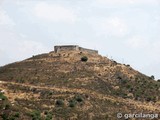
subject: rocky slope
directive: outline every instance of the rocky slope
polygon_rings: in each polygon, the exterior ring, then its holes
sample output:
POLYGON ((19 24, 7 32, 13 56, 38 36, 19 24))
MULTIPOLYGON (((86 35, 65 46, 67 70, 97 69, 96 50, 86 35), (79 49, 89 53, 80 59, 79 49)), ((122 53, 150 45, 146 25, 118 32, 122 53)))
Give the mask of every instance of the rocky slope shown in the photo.
POLYGON ((0 68, 0 89, 6 91, 0 95, 0 120, 6 119, 29 120, 53 120, 51 119, 58 120, 117 120, 117 113, 152 113, 156 114, 160 113, 160 82, 155 81, 152 77, 149 77, 135 70, 128 65, 124 65, 97 54, 91 54, 86 52, 70 51, 63 52, 57 53, 52 52, 45 54, 37 55, 23 61, 18 62, 7 65, 0 68), (87 56, 88 60, 86 62, 81 60, 82 56, 87 56))

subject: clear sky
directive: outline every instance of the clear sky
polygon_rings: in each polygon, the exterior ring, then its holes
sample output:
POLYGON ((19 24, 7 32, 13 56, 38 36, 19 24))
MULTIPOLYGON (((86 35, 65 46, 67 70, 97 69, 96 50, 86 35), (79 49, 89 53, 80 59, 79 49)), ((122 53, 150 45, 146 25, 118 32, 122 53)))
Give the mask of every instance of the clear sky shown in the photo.
POLYGON ((153 75, 158 79, 160 78, 160 0, 0 0, 0 66, 13 62, 25 59, 34 55, 47 52, 52 51, 54 45, 67 44, 76 44, 85 47, 99 50, 99 53, 103 55, 113 59, 121 63, 129 64, 135 69, 141 72, 150 76, 153 75))

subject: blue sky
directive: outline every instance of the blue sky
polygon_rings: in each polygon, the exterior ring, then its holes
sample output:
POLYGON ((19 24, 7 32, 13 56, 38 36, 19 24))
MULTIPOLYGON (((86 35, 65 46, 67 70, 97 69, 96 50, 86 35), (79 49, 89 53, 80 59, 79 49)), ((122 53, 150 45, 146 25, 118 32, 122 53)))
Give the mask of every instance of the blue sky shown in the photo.
POLYGON ((0 0, 0 65, 2 66, 9 63, 25 59, 34 55, 51 51, 53 50, 53 46, 58 44, 77 44, 84 47, 95 49, 99 50, 99 53, 103 55, 113 59, 119 62, 129 64, 134 68, 145 74, 149 75, 154 75, 158 80, 160 77, 160 32, 160 1, 158 0, 13 0, 0 0))

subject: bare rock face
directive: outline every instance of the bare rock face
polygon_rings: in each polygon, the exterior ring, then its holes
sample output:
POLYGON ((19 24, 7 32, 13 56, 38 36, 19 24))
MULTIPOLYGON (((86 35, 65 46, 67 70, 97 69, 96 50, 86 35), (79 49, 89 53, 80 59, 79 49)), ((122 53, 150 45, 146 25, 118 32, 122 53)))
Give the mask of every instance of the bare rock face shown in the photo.
POLYGON ((73 46, 77 48, 69 50, 57 50, 60 48, 58 46, 55 51, 48 53, 35 56, 25 60, 7 65, 0 68, 0 87, 1 91, 5 91, 4 93, 0 93, 0 120, 6 115, 8 119, 17 116, 16 119, 25 120, 38 119, 50 119, 71 120, 69 119, 78 120, 105 120, 109 119, 113 120, 117 120, 117 113, 160 113, 160 96, 159 91, 160 87, 160 83, 141 73, 135 70, 128 65, 124 65, 116 62, 100 55, 95 52, 82 51, 79 46, 73 46), (87 57, 87 61, 82 61, 82 57, 87 57))

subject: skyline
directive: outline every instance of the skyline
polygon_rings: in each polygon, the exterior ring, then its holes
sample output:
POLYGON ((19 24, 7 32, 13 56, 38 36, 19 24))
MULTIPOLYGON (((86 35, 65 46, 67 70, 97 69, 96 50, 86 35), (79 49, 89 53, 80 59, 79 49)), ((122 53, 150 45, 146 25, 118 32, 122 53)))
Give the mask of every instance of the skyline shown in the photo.
POLYGON ((53 51, 55 45, 64 45, 69 44, 78 45, 84 47, 98 50, 100 54, 121 63, 129 64, 135 69, 149 76, 154 75, 156 79, 160 79, 160 67, 160 54, 160 36, 158 31, 160 31, 160 2, 157 0, 124 0, 120 1, 116 0, 109 1, 109 0, 85 0, 80 1, 68 0, 69 1, 61 0, 22 0, 17 0, 13 1, 9 0, 0 0, 0 66, 25 59, 34 55, 48 52, 53 51))

